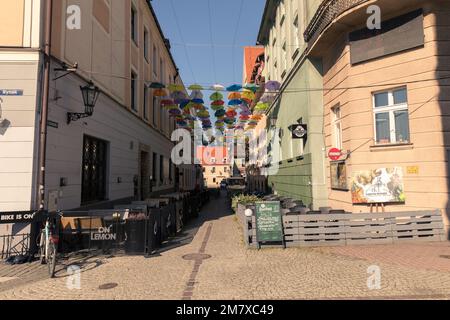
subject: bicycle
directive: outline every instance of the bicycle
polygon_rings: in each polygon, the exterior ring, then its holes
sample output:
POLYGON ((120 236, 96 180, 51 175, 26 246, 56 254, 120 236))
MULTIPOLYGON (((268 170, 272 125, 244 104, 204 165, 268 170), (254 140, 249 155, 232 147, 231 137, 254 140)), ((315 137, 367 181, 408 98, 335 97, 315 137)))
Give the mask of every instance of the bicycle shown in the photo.
MULTIPOLYGON (((43 228, 42 229, 39 236, 39 258, 41 264, 47 264, 50 277, 54 279, 57 259, 57 250, 59 241, 59 237, 56 231, 56 219, 53 218, 48 214, 43 228)), ((62 216, 61 213, 58 212, 58 215, 62 216)))

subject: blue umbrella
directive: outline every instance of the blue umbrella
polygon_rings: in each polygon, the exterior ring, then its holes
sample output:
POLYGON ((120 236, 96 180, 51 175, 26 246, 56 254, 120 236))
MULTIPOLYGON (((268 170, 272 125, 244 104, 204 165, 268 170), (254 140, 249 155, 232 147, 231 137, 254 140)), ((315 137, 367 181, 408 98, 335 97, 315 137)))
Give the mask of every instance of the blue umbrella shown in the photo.
POLYGON ((228 87, 226 90, 230 92, 236 92, 241 90, 242 88, 242 86, 237 84, 235 84, 233 85, 228 87))
POLYGON ((242 100, 230 100, 228 104, 230 106, 237 106, 242 104, 242 100))

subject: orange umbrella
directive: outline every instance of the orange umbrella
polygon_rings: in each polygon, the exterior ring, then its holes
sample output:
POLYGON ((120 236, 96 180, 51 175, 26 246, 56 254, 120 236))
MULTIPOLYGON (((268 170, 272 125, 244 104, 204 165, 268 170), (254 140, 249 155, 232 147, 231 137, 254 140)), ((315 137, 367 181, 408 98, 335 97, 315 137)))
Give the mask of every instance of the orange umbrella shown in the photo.
POLYGON ((168 96, 167 91, 164 89, 155 89, 153 93, 154 96, 157 97, 164 97, 168 96))
POLYGON ((228 95, 228 99, 231 100, 237 100, 241 99, 241 94, 238 92, 232 92, 228 95))

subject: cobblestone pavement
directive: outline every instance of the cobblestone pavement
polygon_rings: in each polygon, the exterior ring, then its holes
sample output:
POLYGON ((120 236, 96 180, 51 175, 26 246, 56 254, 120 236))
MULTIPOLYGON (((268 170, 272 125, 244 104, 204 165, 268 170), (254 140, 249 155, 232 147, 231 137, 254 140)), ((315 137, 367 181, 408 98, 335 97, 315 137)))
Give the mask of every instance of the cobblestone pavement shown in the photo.
POLYGON ((229 214, 223 198, 213 201, 205 207, 199 220, 191 228, 192 240, 147 259, 143 257, 87 258, 76 263, 81 266, 81 289, 68 289, 67 283, 70 279, 63 267, 55 279, 48 279, 37 271, 26 276, 19 273, 11 279, 0 274, 0 299, 197 299, 355 299, 360 298, 375 299, 379 298, 400 299, 410 298, 425 299, 450 299, 450 243, 428 244, 412 244, 393 246, 374 246, 329 248, 248 250, 244 247, 241 232, 236 217, 229 214), (368 266, 377 265, 381 271, 381 290, 369 290, 367 286, 368 266), (110 290, 101 290, 99 286, 112 283, 110 290))

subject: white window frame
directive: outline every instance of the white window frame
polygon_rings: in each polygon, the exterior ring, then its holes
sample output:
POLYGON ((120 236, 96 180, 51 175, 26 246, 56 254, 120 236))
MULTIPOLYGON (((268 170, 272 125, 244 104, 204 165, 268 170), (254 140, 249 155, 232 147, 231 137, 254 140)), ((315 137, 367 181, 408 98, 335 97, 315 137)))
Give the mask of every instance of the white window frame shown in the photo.
MULTIPOLYGON (((372 93, 373 119, 374 127, 373 125, 374 133, 374 143, 377 145, 402 144, 407 144, 411 143, 411 135, 409 135, 409 141, 403 142, 397 141, 397 135, 395 121, 395 111, 409 111, 408 102, 408 94, 407 87, 403 86, 387 90, 383 90, 372 93), (389 113, 390 133, 390 142, 386 143, 379 143, 378 141, 376 123, 376 115, 382 113, 389 113), (406 90, 407 102, 395 105, 394 102, 394 92, 402 89, 406 90), (376 107, 375 102, 375 96, 382 93, 388 93, 388 106, 382 107, 376 107)), ((408 124, 408 128, 410 128, 409 123, 408 124)))

